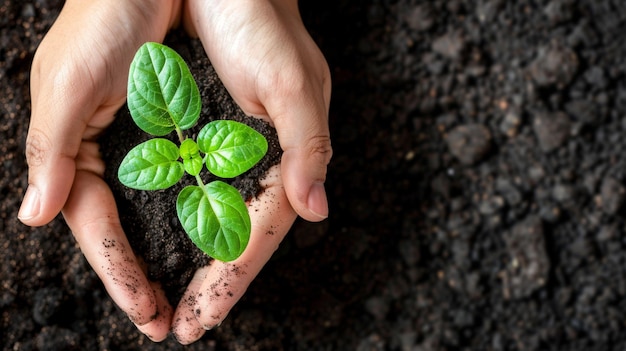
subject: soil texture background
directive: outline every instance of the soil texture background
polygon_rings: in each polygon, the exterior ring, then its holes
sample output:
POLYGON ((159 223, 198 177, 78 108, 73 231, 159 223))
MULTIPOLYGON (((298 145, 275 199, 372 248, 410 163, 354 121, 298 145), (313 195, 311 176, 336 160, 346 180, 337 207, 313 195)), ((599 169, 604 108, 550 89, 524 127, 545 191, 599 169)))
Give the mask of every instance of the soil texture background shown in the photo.
MULTIPOLYGON (((0 342, 3 350, 381 350, 406 351, 457 350, 626 350, 626 221, 626 3, 621 0, 432 0, 300 1, 305 23, 327 58, 333 79, 330 123, 334 154, 326 183, 331 213, 328 220, 315 224, 298 220, 277 252, 221 326, 190 346, 182 347, 171 337, 157 345, 142 335, 113 303, 85 260, 61 217, 40 228, 27 228, 15 219, 27 182, 24 146, 30 113, 29 70, 36 47, 57 16, 63 2, 55 0, 1 0, 0 5, 0 281, 0 342)), ((180 41, 192 63, 203 65, 196 42, 187 38, 180 41)))

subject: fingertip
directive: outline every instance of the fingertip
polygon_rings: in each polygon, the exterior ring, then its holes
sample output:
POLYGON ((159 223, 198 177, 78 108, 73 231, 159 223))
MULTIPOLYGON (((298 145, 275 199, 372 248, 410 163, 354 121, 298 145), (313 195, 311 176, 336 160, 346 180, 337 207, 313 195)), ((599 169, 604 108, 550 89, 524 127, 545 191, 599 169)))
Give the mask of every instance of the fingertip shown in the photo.
POLYGON ((226 319, 230 310, 233 306, 236 301, 235 299, 230 306, 228 303, 226 309, 216 308, 215 304, 211 304, 204 301, 201 295, 200 295, 194 309, 195 318, 203 329, 207 331, 211 330, 220 326, 222 322, 226 319))
POLYGON ((145 327, 158 317, 158 309, 155 296, 149 292, 141 293, 138 291, 134 291, 130 292, 126 292, 128 296, 120 296, 113 292, 109 292, 115 302, 116 301, 121 309, 127 313, 127 315, 132 322, 139 327, 145 327))
POLYGON ((205 334, 205 329, 200 325, 195 316, 195 308, 199 289, 206 278, 210 266, 206 266, 199 269, 194 275, 178 305, 173 317, 171 331, 176 340, 183 345, 191 344, 201 338, 205 334))
MULTIPOLYGON (((210 330, 219 326, 227 316, 233 306, 237 303, 246 290, 251 280, 256 274, 250 275, 249 272, 250 267, 244 264, 229 262, 220 262, 216 261, 212 265, 196 296, 193 312, 197 321, 203 329, 210 330)), ((249 254, 249 250, 255 245, 251 238, 251 242, 243 255, 249 254)))
POLYGON ((179 319, 175 319, 172 328, 172 334, 177 341, 182 345, 189 345, 198 340, 204 335, 206 331, 200 326, 193 328, 188 325, 185 327, 175 327, 183 322, 179 319))
POLYGON ((164 292, 157 283, 150 283, 153 288, 153 291, 155 295, 157 304, 157 310, 151 321, 143 325, 136 324, 137 328, 150 339, 155 342, 160 342, 167 338, 170 328, 173 312, 164 292))

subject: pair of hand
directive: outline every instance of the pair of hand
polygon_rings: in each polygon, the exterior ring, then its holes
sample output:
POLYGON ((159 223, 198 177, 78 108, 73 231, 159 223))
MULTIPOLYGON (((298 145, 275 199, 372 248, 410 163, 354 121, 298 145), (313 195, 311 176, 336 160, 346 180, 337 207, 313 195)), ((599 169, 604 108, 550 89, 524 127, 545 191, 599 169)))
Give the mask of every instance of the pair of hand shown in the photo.
POLYGON ((100 0, 92 1, 68 0, 55 23, 45 37, 34 57, 31 79, 32 112, 26 146, 26 155, 29 167, 29 183, 18 217, 25 224, 35 226, 47 224, 61 211, 86 257, 114 301, 145 334, 155 341, 163 340, 171 331, 183 345, 197 340, 208 330, 220 324, 276 249, 298 215, 309 221, 320 221, 328 216, 328 207, 323 183, 332 152, 328 127, 328 112, 330 96, 330 75, 326 61, 304 27, 298 11, 297 0, 100 0), (96 139, 112 121, 116 112, 125 101, 129 65, 137 49, 146 41, 162 42, 168 30, 181 23, 191 35, 199 37, 212 64, 231 95, 245 113, 267 120, 276 127, 283 154, 281 163, 273 168, 261 196, 249 204, 252 226, 250 242, 243 256, 230 263, 216 262, 197 271, 176 309, 170 306, 158 284, 148 281, 123 232, 112 193, 103 179, 104 166, 96 139), (229 295, 220 291, 227 284, 229 295))

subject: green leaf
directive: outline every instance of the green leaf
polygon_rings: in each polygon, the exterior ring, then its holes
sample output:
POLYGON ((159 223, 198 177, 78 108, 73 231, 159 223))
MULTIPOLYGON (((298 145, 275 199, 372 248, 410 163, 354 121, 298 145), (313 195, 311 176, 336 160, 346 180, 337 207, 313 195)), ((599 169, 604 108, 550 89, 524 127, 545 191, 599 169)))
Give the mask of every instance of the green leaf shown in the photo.
POLYGON ((165 189, 178 182, 184 174, 183 165, 177 161, 179 157, 179 149, 174 143, 166 139, 156 138, 147 141, 138 145, 131 149, 122 162, 118 170, 118 177, 121 183, 128 187, 141 190, 152 190, 165 189))
POLYGON ((199 152, 198 145, 191 139, 187 139, 183 141, 180 147, 180 155, 183 160, 183 164, 186 172, 193 176, 198 175, 202 169, 203 159, 199 152))
POLYGON ((221 261, 232 261, 242 254, 248 243, 251 230, 251 223, 246 205, 237 189, 221 181, 213 181, 202 188, 198 186, 187 186, 180 193, 177 200, 177 212, 180 222, 194 244, 208 255, 221 261))
POLYGON ((175 51, 168 47, 158 43, 148 42, 141 46, 137 52, 131 64, 129 74, 127 100, 128 107, 135 122, 141 129, 150 134, 160 136, 165 135, 179 127, 182 130, 188 129, 195 125, 199 117, 201 106, 201 101, 198 88, 185 62, 175 51))
POLYGON ((235 177, 245 172, 254 166, 265 154, 268 148, 268 143, 264 136, 252 128, 244 124, 229 120, 217 120, 210 123, 203 127, 198 136, 198 145, 201 151, 206 152, 206 165, 210 172, 219 177, 226 178, 230 178, 235 177))

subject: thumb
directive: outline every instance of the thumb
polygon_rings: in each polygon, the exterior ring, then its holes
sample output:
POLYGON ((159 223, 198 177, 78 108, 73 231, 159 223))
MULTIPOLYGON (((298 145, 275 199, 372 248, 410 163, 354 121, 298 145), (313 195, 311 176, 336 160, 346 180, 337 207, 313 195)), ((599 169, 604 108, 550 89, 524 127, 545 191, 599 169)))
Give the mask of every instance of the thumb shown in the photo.
MULTIPOLYGON (((309 221, 320 221, 328 217, 328 204, 324 184, 326 177, 327 166, 332 155, 329 135, 321 132, 317 134, 310 134, 303 137, 299 145, 289 146, 284 146, 284 151, 281 162, 281 172, 287 196, 293 207, 300 216, 309 221)), ((293 138, 298 134, 293 133, 293 138)))
POLYGON ((33 226, 43 225, 51 221, 60 211, 67 199, 74 177, 76 168, 74 158, 76 148, 71 140, 60 139, 64 145, 59 145, 52 140, 59 140, 59 135, 49 130, 43 130, 31 125, 28 133, 25 151, 28 165, 28 187, 25 194, 17 217, 25 224, 33 226))
MULTIPOLYGON (((31 118, 25 148, 26 159, 28 164, 28 186, 17 217, 25 224, 33 226, 44 225, 53 219, 61 210, 67 199, 75 177, 77 157, 82 139, 86 131, 86 117, 94 114, 94 102, 89 92, 94 90, 76 83, 85 81, 80 72, 70 65, 64 64, 44 77, 41 76, 38 64, 34 61, 31 84, 32 106, 31 118)), ((90 153, 98 152, 93 149, 90 153)))
POLYGON ((294 210, 303 218, 310 221, 319 221, 325 219, 328 215, 328 206, 324 183, 326 179, 327 166, 332 156, 332 150, 328 122, 328 103, 330 95, 330 82, 328 78, 319 87, 319 99, 315 99, 308 93, 290 95, 288 106, 284 109, 277 109, 278 113, 272 114, 273 109, 269 105, 268 112, 276 128, 283 153, 281 164, 281 173, 287 196, 294 210))

